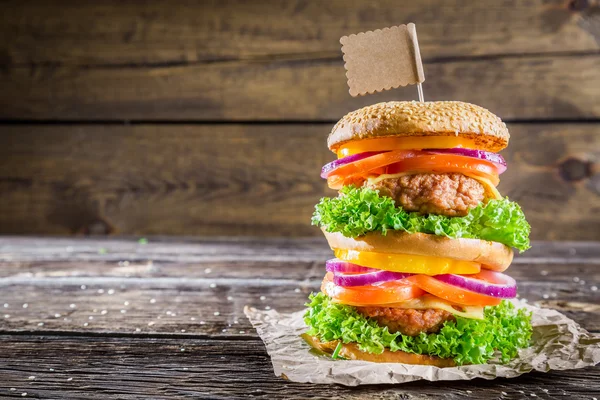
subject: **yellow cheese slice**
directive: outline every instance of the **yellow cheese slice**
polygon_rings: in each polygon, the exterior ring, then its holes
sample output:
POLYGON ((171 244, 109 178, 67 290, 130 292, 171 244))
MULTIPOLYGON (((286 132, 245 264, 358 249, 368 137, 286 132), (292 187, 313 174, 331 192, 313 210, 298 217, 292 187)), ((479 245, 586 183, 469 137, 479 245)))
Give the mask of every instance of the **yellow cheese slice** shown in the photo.
POLYGON ((371 176, 367 178, 368 185, 369 184, 376 184, 383 180, 388 179, 395 179, 408 175, 413 175, 416 173, 412 172, 400 172, 402 173, 390 174, 383 174, 376 176, 371 176))
POLYGON ((479 306, 471 306, 453 305, 435 296, 428 294, 426 294, 420 297, 399 303, 391 304, 386 304, 385 307, 390 307, 406 309, 439 309, 444 310, 458 316, 471 319, 484 319, 483 307, 479 306))
MULTIPOLYGON (((489 194, 495 199, 502 199, 501 195, 497 189, 491 182, 491 181, 485 178, 470 174, 461 172, 463 175, 468 176, 476 180, 483 185, 485 190, 489 194)), ((416 174, 414 172, 403 172, 395 174, 382 174, 375 177, 371 177, 367 178, 368 185, 374 185, 385 179, 397 179, 403 176, 416 174)))
POLYGON ((483 185, 485 190, 486 190, 486 193, 490 194, 495 199, 502 199, 501 195, 497 189, 488 179, 473 175, 467 174, 463 174, 470 177, 476 180, 483 185))

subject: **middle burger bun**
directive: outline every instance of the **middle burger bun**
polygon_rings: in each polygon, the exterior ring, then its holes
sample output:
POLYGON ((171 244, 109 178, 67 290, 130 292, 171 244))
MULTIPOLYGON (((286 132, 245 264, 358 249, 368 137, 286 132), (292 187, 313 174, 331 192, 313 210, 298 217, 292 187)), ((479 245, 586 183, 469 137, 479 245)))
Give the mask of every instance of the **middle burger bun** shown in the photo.
POLYGON ((457 260, 474 262, 482 264, 487 269, 502 272, 508 268, 513 259, 513 249, 501 243, 475 239, 465 238, 453 239, 441 236, 421 233, 412 233, 390 230, 385 236, 379 233, 369 233, 353 239, 345 236, 338 232, 328 232, 322 229, 331 249, 344 249, 367 252, 419 255, 425 256, 449 258, 457 260))

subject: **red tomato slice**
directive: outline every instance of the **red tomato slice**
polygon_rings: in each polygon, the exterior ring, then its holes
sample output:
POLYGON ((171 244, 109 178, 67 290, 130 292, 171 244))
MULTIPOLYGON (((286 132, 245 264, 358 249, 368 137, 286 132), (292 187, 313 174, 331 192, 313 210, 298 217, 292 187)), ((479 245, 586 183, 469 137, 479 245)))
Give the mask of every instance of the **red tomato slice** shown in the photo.
MULTIPOLYGON (((408 158, 415 157, 423 153, 419 151, 403 150, 395 150, 368 157, 363 159, 337 168, 327 179, 329 187, 335 189, 339 189, 350 181, 357 179, 364 180, 363 176, 374 172, 382 167, 401 161, 408 158)), ((376 171, 380 173, 383 171, 376 171)))
POLYGON ((412 158, 403 160, 388 166, 386 169, 386 174, 395 174, 403 172, 418 172, 425 173, 438 172, 442 173, 451 172, 455 172, 476 175, 490 180, 493 185, 497 186, 499 182, 498 170, 493 163, 483 160, 464 156, 444 154, 427 154, 412 158))
POLYGON ((501 299, 484 295, 457 287, 440 281, 430 276, 424 275, 414 275, 404 279, 426 292, 443 299, 457 304, 473 306, 495 306, 501 303, 501 299))
POLYGON ((395 174, 404 172, 413 173, 449 173, 454 172, 477 176, 487 179, 496 187, 499 182, 499 175, 496 167, 492 162, 464 156, 449 154, 433 154, 417 151, 396 150, 366 158, 339 168, 327 178, 329 188, 340 190, 344 186, 355 183, 360 186, 368 175, 395 174))
POLYGON ((335 285, 332 280, 333 274, 328 271, 322 283, 321 290, 335 302, 354 306, 373 305, 380 305, 398 303, 418 297, 424 294, 423 290, 405 280, 391 281, 375 285, 348 287, 344 287, 335 285))

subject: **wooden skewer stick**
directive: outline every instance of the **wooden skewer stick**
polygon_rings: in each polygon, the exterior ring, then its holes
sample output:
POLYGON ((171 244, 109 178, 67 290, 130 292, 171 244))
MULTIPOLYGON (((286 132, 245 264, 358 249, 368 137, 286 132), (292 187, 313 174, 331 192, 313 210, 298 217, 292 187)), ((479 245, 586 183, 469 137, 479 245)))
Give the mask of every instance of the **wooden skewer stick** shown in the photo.
POLYGON ((424 102, 424 97, 423 92, 422 85, 421 83, 417 83, 417 85, 419 100, 420 102, 424 102))

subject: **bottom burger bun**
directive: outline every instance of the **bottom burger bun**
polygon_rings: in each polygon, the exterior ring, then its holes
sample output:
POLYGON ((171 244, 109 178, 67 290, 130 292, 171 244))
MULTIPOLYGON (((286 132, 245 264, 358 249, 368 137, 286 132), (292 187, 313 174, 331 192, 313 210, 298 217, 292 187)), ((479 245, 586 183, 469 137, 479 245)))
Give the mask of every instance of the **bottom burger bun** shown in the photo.
MULTIPOLYGON (((444 359, 434 356, 414 354, 401 351, 397 351, 393 352, 386 349, 380 354, 373 354, 361 351, 356 344, 352 343, 343 344, 338 354, 342 358, 353 360, 361 360, 380 363, 399 363, 417 365, 429 365, 442 368, 447 367, 452 367, 456 365, 452 359, 444 359)), ((305 334, 301 336, 312 347, 326 354, 333 354, 339 342, 339 341, 322 342, 316 337, 305 334)))
POLYGON ((332 233, 322 229, 330 247, 334 249, 345 249, 368 252, 421 255, 435 257, 444 257, 459 260, 476 262, 484 265, 486 269, 502 272, 508 268, 513 259, 513 250, 504 244, 476 239, 453 239, 441 236, 421 233, 410 233, 391 230, 384 236, 379 233, 369 233, 354 239, 346 237, 338 232, 332 233))

